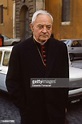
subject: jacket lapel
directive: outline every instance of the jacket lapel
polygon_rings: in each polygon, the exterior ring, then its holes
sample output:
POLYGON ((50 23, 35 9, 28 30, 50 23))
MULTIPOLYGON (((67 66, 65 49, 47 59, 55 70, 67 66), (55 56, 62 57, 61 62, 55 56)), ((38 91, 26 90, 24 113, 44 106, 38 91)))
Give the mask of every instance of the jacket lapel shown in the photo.
MULTIPOLYGON (((47 63, 46 73, 45 76, 48 77, 53 67, 54 61, 55 60, 54 55, 53 46, 52 41, 49 40, 48 50, 47 63)), ((54 47, 54 49, 55 49, 55 48, 54 47)))

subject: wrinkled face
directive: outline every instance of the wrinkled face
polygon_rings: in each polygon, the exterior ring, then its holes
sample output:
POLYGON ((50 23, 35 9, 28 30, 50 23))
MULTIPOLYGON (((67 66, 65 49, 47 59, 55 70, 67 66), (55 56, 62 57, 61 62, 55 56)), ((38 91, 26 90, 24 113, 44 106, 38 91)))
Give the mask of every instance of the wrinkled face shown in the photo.
POLYGON ((31 29, 33 33, 33 35, 37 41, 42 42, 46 41, 50 38, 52 31, 52 22, 51 18, 47 15, 43 15, 41 14, 39 15, 38 15, 34 23, 32 24, 31 25, 31 29))

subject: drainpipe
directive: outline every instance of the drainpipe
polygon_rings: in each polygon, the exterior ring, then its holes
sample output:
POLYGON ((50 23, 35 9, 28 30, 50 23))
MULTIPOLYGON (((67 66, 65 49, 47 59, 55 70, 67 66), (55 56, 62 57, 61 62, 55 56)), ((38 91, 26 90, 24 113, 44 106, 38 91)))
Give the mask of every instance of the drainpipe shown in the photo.
POLYGON ((13 38, 16 38, 16 27, 15 23, 16 19, 15 20, 15 15, 16 9, 15 11, 16 6, 14 5, 16 5, 15 0, 13 0, 13 38))

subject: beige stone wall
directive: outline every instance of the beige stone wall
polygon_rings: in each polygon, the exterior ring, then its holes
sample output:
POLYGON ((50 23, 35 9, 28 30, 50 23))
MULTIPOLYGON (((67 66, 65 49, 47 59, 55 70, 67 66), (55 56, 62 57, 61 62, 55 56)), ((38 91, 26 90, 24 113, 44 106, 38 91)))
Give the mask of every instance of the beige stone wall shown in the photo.
POLYGON ((3 5, 4 9, 3 7, 3 14, 4 12, 3 17, 3 22, 4 23, 0 24, 0 32, 3 34, 8 36, 9 37, 13 37, 13 8, 12 10, 13 6, 13 1, 11 0, 0 0, 0 5, 3 5))
POLYGON ((36 10, 43 9, 45 9, 45 0, 36 0, 36 10))
POLYGON ((71 14, 70 15, 71 18, 69 19, 71 19, 69 24, 64 24, 64 26, 61 22, 61 17, 62 11, 61 13, 62 9, 62 0, 51 0, 53 1, 49 0, 45 0, 45 8, 52 14, 54 18, 53 31, 55 37, 59 39, 74 39, 72 38, 77 39, 82 39, 82 0, 70 0, 71 3, 70 8, 71 6, 70 10, 71 14))

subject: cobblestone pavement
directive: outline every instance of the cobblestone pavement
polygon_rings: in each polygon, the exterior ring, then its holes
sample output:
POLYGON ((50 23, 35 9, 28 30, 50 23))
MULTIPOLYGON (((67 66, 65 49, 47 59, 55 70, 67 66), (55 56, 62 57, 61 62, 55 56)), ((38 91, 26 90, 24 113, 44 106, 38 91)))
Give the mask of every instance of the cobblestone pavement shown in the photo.
POLYGON ((69 105, 68 113, 67 114, 67 118, 69 122, 69 124, 82 124, 82 101, 75 103, 69 105))
POLYGON ((20 115, 18 109, 16 108, 8 97, 9 96, 1 92, 0 93, 0 124, 20 124, 20 115))
MULTIPOLYGON (((20 124, 20 115, 18 109, 16 108, 8 97, 8 96, 5 95, 0 92, 0 124, 20 124)), ((69 124, 82 124, 82 103, 80 102, 76 103, 74 103, 69 105, 69 107, 67 115, 67 121, 68 119, 69 124)))

